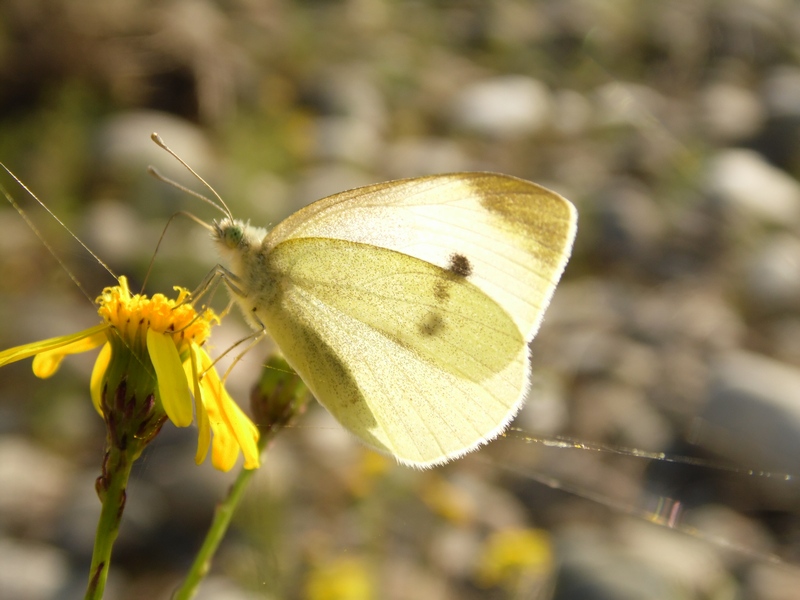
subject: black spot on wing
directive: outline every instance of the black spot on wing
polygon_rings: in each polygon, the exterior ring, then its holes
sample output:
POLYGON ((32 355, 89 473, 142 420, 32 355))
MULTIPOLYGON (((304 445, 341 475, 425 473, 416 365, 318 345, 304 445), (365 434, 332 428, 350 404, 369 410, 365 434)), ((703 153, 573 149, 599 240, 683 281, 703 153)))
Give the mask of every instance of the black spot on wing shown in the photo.
MULTIPOLYGON (((451 295, 451 287, 456 284, 458 280, 469 277, 472 273, 472 266, 468 258, 462 254, 454 253, 450 255, 448 267, 435 282, 432 291, 438 307, 445 307, 449 302, 451 295)), ((417 322, 417 330, 422 336, 429 337, 440 335, 446 326, 445 316, 436 308, 432 308, 417 322)))
POLYGON ((472 266, 468 258, 462 254, 453 253, 450 257, 450 262, 448 268, 449 271, 454 274, 464 278, 469 277, 472 273, 472 266))

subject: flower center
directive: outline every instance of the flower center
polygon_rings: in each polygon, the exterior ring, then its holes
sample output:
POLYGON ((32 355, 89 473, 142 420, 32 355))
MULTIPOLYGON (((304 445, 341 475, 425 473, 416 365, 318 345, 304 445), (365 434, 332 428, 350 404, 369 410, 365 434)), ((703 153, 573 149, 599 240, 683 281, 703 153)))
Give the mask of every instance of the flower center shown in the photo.
POLYGON ((173 340, 181 355, 188 350, 190 342, 201 346, 210 334, 210 324, 219 318, 209 308, 200 315, 190 303, 184 301, 190 296, 188 290, 178 287, 174 287, 178 294, 178 299, 171 299, 161 294, 156 294, 149 298, 139 294, 131 294, 126 277, 121 276, 118 286, 106 288, 97 300, 99 305, 98 313, 107 323, 115 328, 128 344, 138 344, 144 339, 143 335, 148 328, 159 333, 171 333, 173 340))

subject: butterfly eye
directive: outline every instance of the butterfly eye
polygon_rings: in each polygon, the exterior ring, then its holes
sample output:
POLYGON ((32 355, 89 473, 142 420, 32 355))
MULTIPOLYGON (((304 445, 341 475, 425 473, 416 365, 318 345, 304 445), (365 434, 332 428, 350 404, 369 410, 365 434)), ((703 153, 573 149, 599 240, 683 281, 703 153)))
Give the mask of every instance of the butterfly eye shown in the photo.
POLYGON ((243 232, 241 228, 237 227, 229 227, 225 232, 225 240, 228 245, 232 247, 238 246, 241 242, 243 238, 243 232))

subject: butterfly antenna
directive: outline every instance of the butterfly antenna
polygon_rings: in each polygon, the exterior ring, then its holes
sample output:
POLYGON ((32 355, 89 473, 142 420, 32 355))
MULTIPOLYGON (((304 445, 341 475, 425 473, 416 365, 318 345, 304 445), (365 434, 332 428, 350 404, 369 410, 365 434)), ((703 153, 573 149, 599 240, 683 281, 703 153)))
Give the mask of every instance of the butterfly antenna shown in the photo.
POLYGON ((161 245, 165 237, 167 231, 174 219, 178 216, 184 216, 190 218, 203 227, 212 230, 212 227, 191 213, 184 211, 178 211, 170 217, 163 229, 151 258, 142 284, 140 293, 143 293, 150 275, 154 266, 155 261, 161 245))
POLYGON ((151 134, 151 139, 160 147, 167 152, 180 163, 213 194, 219 204, 210 199, 179 184, 163 176, 154 167, 148 167, 148 172, 158 179, 176 188, 204 201, 213 206, 225 214, 229 219, 233 220, 232 213, 222 198, 210 184, 205 180, 171 149, 167 146, 159 135, 155 132, 151 134))
MULTIPOLYGON (((0 189, 5 197, 20 215, 27 225, 74 283, 90 301, 94 303, 94 298, 84 289, 79 280, 41 233, 22 208, 11 196, 5 188, 0 183, 0 189)), ((0 166, 62 227, 115 279, 120 280, 109 266, 94 252, 43 202, 6 166, 0 161, 0 166)))

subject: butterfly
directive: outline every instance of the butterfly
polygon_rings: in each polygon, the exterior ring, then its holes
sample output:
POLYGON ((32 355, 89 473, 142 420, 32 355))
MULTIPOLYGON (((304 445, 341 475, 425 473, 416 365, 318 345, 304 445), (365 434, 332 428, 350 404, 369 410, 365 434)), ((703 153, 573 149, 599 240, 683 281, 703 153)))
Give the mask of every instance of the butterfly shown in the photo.
POLYGON ((530 385, 529 347, 567 261, 576 231, 577 215, 574 206, 561 196, 531 182, 500 174, 475 172, 438 175, 380 183, 332 195, 301 209, 268 232, 229 217, 214 223, 212 235, 228 268, 222 270, 232 296, 254 329, 267 332, 316 397, 343 426, 368 445, 410 466, 429 467, 459 457, 496 437, 519 411, 530 385))

